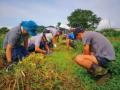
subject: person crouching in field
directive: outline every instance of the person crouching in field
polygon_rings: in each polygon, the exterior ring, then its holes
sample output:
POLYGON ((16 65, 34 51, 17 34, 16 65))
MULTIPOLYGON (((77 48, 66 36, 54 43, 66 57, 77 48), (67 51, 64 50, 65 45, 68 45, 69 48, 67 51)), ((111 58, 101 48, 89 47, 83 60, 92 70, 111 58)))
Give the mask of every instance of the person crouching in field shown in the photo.
POLYGON ((75 37, 73 32, 72 32, 66 35, 66 43, 67 49, 70 49, 71 47, 75 49, 76 49, 75 41, 75 37))
POLYGON ((97 32, 91 31, 85 31, 85 29, 79 27, 75 29, 74 34, 76 39, 82 40, 83 45, 84 45, 83 49, 83 53, 82 55, 78 55, 75 57, 75 61, 81 66, 88 70, 89 72, 95 76, 101 76, 107 74, 108 70, 106 68, 109 62, 114 61, 115 59, 115 52, 113 48, 113 47, 108 39, 101 34, 97 32))
POLYGON ((52 33, 45 33, 45 34, 47 41, 49 47, 52 48, 53 48, 52 37, 53 39, 52 33))
POLYGON ((44 33, 51 33, 52 35, 52 41, 53 47, 57 47, 57 45, 56 44, 59 37, 62 33, 62 32, 55 27, 53 26, 49 26, 45 29, 44 33))
POLYGON ((29 35, 35 36, 36 34, 35 32, 37 28, 37 24, 33 21, 22 21, 19 25, 11 29, 6 35, 4 40, 3 47, 5 51, 7 63, 8 65, 15 61, 15 62, 19 62, 18 61, 23 59, 24 57, 28 55, 28 51, 26 50, 28 46, 28 39, 29 35), (22 45, 22 42, 24 42, 24 45, 22 45))
POLYGON ((49 53, 49 49, 45 35, 46 34, 41 33, 39 34, 38 34, 35 36, 31 37, 28 41, 28 51, 31 52, 35 51, 37 53, 41 53, 45 55, 45 54, 49 53))

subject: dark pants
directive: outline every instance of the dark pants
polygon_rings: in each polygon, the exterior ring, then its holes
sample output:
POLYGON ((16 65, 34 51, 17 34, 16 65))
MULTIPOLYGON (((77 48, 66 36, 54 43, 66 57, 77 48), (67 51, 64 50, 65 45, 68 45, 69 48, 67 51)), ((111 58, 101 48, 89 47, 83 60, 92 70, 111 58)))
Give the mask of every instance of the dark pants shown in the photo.
MULTIPOLYGON (((29 52, 34 52, 35 50, 35 45, 33 44, 29 46, 28 49, 29 52)), ((46 42, 41 42, 39 48, 44 49, 45 49, 45 46, 46 42)))
POLYGON ((53 48, 53 44, 52 41, 51 41, 47 43, 50 48, 53 48))
POLYGON ((100 66, 107 68, 105 67, 107 67, 109 62, 111 62, 107 59, 102 57, 97 56, 96 58, 100 66))
POLYGON ((28 55, 29 55, 29 52, 24 48, 26 47, 20 46, 17 47, 12 49, 12 61, 17 61, 21 60, 28 55))

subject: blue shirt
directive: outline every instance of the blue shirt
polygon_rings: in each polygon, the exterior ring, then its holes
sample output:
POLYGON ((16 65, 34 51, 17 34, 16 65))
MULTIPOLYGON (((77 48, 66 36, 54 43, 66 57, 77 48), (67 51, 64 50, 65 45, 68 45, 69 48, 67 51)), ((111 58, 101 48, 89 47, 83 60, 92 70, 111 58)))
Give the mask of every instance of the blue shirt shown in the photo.
POLYGON ((72 32, 68 34, 67 37, 68 39, 75 40, 75 37, 73 32, 72 32))

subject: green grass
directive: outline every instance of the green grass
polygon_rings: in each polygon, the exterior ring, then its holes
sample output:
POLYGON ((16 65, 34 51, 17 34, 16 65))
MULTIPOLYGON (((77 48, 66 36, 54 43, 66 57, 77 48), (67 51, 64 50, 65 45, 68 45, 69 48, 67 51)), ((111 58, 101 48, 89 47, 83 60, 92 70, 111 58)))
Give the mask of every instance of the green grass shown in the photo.
POLYGON ((4 39, 4 35, 3 33, 0 37, 0 49, 2 49, 3 37, 4 39))
POLYGON ((79 42, 77 46, 77 50, 73 49, 70 50, 66 49, 65 45, 61 44, 61 39, 60 42, 57 47, 53 52, 51 55, 44 57, 42 55, 33 53, 25 59, 19 63, 20 64, 14 66, 12 70, 10 72, 6 72, 5 69, 1 70, 0 71, 0 88, 4 89, 2 90, 10 89, 21 90, 27 88, 34 90, 119 90, 120 88, 120 48, 120 44, 118 41, 112 40, 112 43, 115 48, 116 56, 117 57, 115 62, 109 66, 112 72, 112 78, 103 84, 98 85, 94 79, 86 72, 87 71, 75 63, 74 59, 75 55, 83 53, 82 52, 82 44, 79 42))

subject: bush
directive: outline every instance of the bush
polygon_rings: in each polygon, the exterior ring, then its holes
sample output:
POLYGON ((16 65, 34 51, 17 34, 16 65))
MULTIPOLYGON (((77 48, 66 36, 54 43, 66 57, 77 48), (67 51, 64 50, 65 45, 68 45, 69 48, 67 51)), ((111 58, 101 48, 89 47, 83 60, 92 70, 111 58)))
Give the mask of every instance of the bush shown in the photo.
POLYGON ((104 29, 100 31, 102 34, 108 37, 120 37, 120 31, 115 31, 117 30, 110 28, 112 29, 104 29))
POLYGON ((3 27, 1 28, 0 29, 0 33, 3 34, 7 33, 9 30, 7 27, 3 27))

